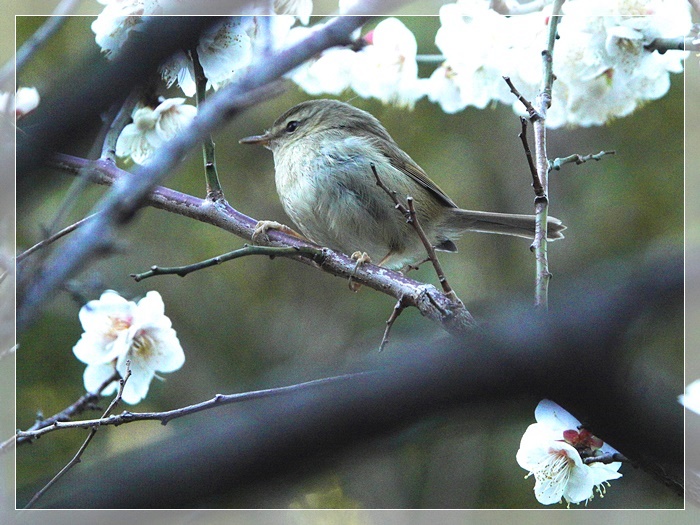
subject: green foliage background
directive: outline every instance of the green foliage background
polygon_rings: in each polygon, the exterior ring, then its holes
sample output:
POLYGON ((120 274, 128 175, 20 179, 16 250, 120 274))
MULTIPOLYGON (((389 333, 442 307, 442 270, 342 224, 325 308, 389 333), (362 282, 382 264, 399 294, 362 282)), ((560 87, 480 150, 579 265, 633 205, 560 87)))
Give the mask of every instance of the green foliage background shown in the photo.
MULTIPOLYGON (((218 393, 230 393, 313 378, 375 351, 395 301, 366 288, 353 295, 344 281, 285 260, 249 257, 182 278, 166 276, 135 283, 128 275, 154 265, 181 265, 241 247, 244 241, 212 227, 153 209, 144 209, 134 224, 122 233, 118 254, 87 270, 74 285, 90 299, 108 287, 131 299, 159 290, 188 357, 183 369, 153 383, 148 397, 135 411, 165 410, 207 399, 218 393)), ((613 149, 617 155, 553 173, 550 185, 550 213, 567 224, 566 239, 550 245, 552 309, 566 307, 566 299, 556 295, 557 286, 583 271, 607 271, 630 256, 682 247, 684 231, 684 76, 675 74, 668 95, 639 109, 631 116, 596 128, 551 130, 547 138, 551 157, 613 149)), ((396 436, 368 444, 330 465, 326 472, 312 474, 256 494, 241 496, 237 488, 202 504, 209 507, 285 508, 310 506, 384 508, 541 508, 532 496, 532 482, 514 460, 521 435, 533 419, 537 399, 532 398, 439 414, 396 436)), ((521 125, 510 108, 500 106, 448 115, 424 99, 410 112, 347 94, 341 97, 377 116, 396 140, 457 203, 465 208, 518 213, 531 213, 533 194, 522 148, 517 137, 521 125)), ((38 410, 50 416, 82 395, 83 366, 70 351, 82 333, 77 315, 80 305, 64 293, 51 303, 41 320, 21 336, 17 367, 17 427, 29 428, 38 410)), ((454 289, 479 320, 514 301, 534 294, 534 260, 526 240, 473 234, 458 241, 459 253, 440 258, 454 289)), ((250 110, 216 135, 218 169, 230 205, 255 218, 288 222, 276 196, 271 152, 237 144, 239 138, 264 131, 282 111, 309 97, 292 85, 286 94, 250 110)), ((17 244, 19 252, 41 239, 43 225, 50 225, 74 180, 49 170, 29 185, 18 182, 17 244)), ((196 427, 196 421, 181 420, 164 427, 151 422, 101 430, 79 466, 53 490, 68 491, 71 483, 80 483, 80 470, 95 467, 115 455, 196 427)), ((83 432, 60 432, 17 450, 17 489, 24 501, 67 462, 84 438, 83 432)), ((683 320, 675 316, 631 334, 629 348, 619 349, 643 358, 683 388, 683 320)), ((18 79, 19 85, 35 85, 41 91, 56 70, 70 68, 94 42, 87 17, 73 19, 18 79)), ((592 508, 679 508, 682 500, 640 472, 623 465, 624 478, 614 482, 605 498, 590 503, 592 508)), ((438 327, 408 310, 397 321, 388 352, 400 352, 403 340, 415 338, 431 341, 445 337, 438 327)), ((205 195, 200 154, 195 150, 165 185, 198 196, 205 195)), ((432 40, 439 23, 435 17, 403 19, 418 37, 419 53, 437 53, 432 40)), ((86 215, 104 188, 90 187, 76 202, 66 225, 86 215)), ((17 18, 18 43, 34 32, 42 18, 17 18)), ((412 277, 435 283, 433 272, 424 267, 412 277)), ((69 153, 90 155, 92 144, 75 144, 69 153)), ((697 58, 688 59, 688 74, 697 80, 697 58)))

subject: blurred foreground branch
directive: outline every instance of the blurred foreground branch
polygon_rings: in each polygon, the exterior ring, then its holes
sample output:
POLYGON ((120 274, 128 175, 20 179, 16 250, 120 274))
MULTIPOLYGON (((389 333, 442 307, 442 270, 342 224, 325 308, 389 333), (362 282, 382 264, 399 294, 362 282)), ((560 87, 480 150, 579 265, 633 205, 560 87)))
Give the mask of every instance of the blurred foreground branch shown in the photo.
MULTIPOLYGON (((80 480, 45 504, 55 507, 166 508, 195 507, 213 495, 236 488, 237 493, 252 491, 283 476, 301 477, 323 467, 350 447, 372 446, 372 441, 453 408, 486 406, 524 396, 534 402, 546 397, 564 406, 590 430, 663 483, 682 493, 683 465, 683 409, 675 397, 682 391, 682 377, 670 382, 658 371, 634 362, 624 350, 624 344, 641 320, 678 314, 683 308, 683 251, 665 250, 659 257, 622 261, 592 270, 550 299, 556 305, 546 317, 533 312, 529 302, 503 308, 502 316, 492 320, 488 328, 458 339, 445 338, 437 342, 416 341, 395 351, 369 355, 347 372, 373 370, 367 374, 272 398, 266 398, 211 410, 191 417, 189 428, 173 437, 173 443, 161 442, 106 459, 82 471, 80 480)), ((502 417, 496 410, 491 417, 502 417)))
MULTIPOLYGON (((273 53, 245 69, 237 81, 221 89, 200 108, 197 118, 181 133, 162 146, 149 163, 123 178, 97 205, 94 211, 100 213, 76 232, 69 241, 48 260, 43 270, 18 297, 17 321, 19 330, 25 329, 38 315, 44 304, 64 282, 109 250, 115 240, 118 228, 130 222, 145 200, 158 183, 176 168, 184 156, 214 130, 219 128, 245 107, 258 101, 267 92, 267 87, 285 73, 326 48, 351 42, 352 32, 366 21, 367 17, 348 17, 334 19, 292 46, 273 53)), ((41 104, 35 121, 27 121, 28 130, 32 128, 31 140, 18 141, 18 170, 28 169, 50 149, 65 141, 65 137, 57 138, 60 133, 70 134, 70 118, 84 124, 86 113, 71 115, 74 106, 69 103, 65 112, 69 117, 54 115, 55 103, 41 104), (50 118, 56 118, 57 122, 50 122, 50 118)), ((123 61, 142 62, 144 41, 137 42, 127 46, 106 72, 98 76, 100 85, 105 75, 110 79, 117 66, 126 67, 123 61)), ((176 24, 166 17, 165 21, 150 21, 150 29, 173 30, 176 24)), ((150 73, 157 65, 159 56, 152 56, 151 71, 136 70, 132 67, 126 71, 131 75, 150 73)), ((92 92, 78 91, 78 95, 84 95, 83 106, 90 106, 92 92)), ((94 84, 75 80, 67 85, 88 85, 91 91, 95 90, 94 84)), ((143 31, 146 42, 153 37, 146 26, 143 31)), ((106 100, 104 96, 92 111, 99 111, 106 100)), ((175 49, 159 44, 161 54, 175 49)), ((121 88, 130 85, 121 79, 116 86, 121 88)), ((125 90, 118 99, 123 100, 129 90, 125 90)), ((196 34, 190 34, 189 38, 195 39, 196 34)), ((201 22, 196 26, 200 28, 205 24, 201 22)))

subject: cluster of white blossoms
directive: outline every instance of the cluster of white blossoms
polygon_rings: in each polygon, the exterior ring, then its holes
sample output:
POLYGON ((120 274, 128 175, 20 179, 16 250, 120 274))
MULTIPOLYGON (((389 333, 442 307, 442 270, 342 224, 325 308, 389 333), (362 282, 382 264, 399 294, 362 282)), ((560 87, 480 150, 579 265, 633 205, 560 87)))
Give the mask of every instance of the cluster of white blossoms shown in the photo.
MULTIPOLYGON (((422 97, 438 104, 448 114, 471 106, 482 108, 497 103, 512 105, 517 114, 525 114, 525 108, 517 101, 502 78, 507 75, 522 94, 531 101, 539 94, 542 75, 542 52, 546 44, 552 5, 545 2, 542 10, 515 16, 503 16, 490 8, 490 0, 459 0, 439 8, 440 26, 434 40, 442 55, 425 57, 419 54, 415 36, 398 18, 386 18, 364 35, 356 33, 357 46, 331 48, 287 74, 299 87, 311 95, 350 93, 411 109, 422 97), (438 63, 428 78, 419 77, 418 62, 424 59, 438 63)), ((669 74, 682 72, 685 52, 672 50, 662 54, 646 48, 654 39, 686 37, 692 27, 688 0, 567 0, 558 29, 559 37, 554 48, 554 74, 553 101, 546 118, 548 127, 600 125, 630 113, 647 101, 661 98, 670 87, 669 74)), ((312 0, 274 0, 274 16, 248 16, 225 19, 208 29, 202 36, 196 50, 210 89, 220 89, 268 49, 277 49, 292 45, 322 25, 307 27, 313 7, 312 0)), ((97 0, 106 6, 92 25, 96 41, 108 57, 113 57, 131 34, 150 15, 167 13, 175 0, 97 0)), ((192 57, 183 50, 162 66, 161 73, 169 87, 176 82, 188 98, 196 94, 192 57)), ((136 149, 120 151, 141 164, 152 154, 153 135, 131 139, 136 149)), ((339 0, 340 13, 347 11, 356 1, 339 0)))
POLYGON ((616 450, 581 427, 580 422, 573 416, 557 404, 549 400, 543 400, 538 405, 535 412, 536 423, 529 426, 523 436, 516 458, 520 466, 529 472, 528 476, 535 476, 535 496, 540 503, 547 505, 561 502, 562 498, 569 504, 586 502, 593 498, 595 489, 602 496, 608 481, 623 476, 618 472, 621 462, 604 463, 600 462, 584 463, 582 457, 595 457, 614 454, 616 450))
MULTIPOLYGON (((526 109, 516 100, 503 79, 507 75, 526 98, 533 100, 541 89, 542 67, 541 53, 546 45, 551 15, 551 3, 540 11, 514 16, 503 16, 490 9, 490 0, 460 0, 440 7, 440 25, 434 41, 441 52, 441 61, 428 78, 419 78, 417 43, 411 31, 399 19, 387 18, 361 39, 365 46, 356 51, 346 48, 331 48, 291 73, 291 78, 310 95, 330 94, 339 95, 349 89, 364 98, 376 98, 384 102, 410 108, 424 96, 448 113, 460 111, 469 106, 483 108, 496 102, 511 105, 517 113, 524 114, 526 109)), ((669 51, 663 54, 645 48, 656 38, 676 38, 686 36, 691 29, 690 7, 686 0, 570 0, 564 4, 564 14, 558 28, 559 37, 554 48, 554 82, 552 106, 547 116, 547 126, 554 128, 566 125, 590 126, 603 124, 614 118, 626 116, 646 101, 658 99, 668 91, 670 84, 669 73, 682 73, 685 51, 669 51)), ((289 41, 294 42, 314 28, 291 28, 289 41)))
MULTIPOLYGON (((126 403, 136 404, 147 395, 151 381, 156 376, 156 372, 172 372, 181 368, 185 360, 184 353, 170 320, 164 313, 164 305, 159 292, 150 291, 139 302, 128 301, 112 290, 107 290, 96 300, 89 301, 79 312, 79 318, 84 332, 73 350, 76 357, 87 365, 83 378, 86 391, 97 393, 101 386, 117 372, 122 378, 126 377, 128 361, 131 375, 125 383, 122 398, 126 403)), ((110 395, 116 391, 117 383, 113 382, 101 391, 101 395, 110 395)))
POLYGON ((115 150, 116 154, 121 157, 130 157, 136 164, 145 164, 153 155, 157 148, 177 134, 192 121, 197 112, 197 107, 186 104, 184 98, 161 99, 159 106, 152 108, 148 106, 136 107, 132 114, 132 123, 125 126, 118 138, 115 150))
MULTIPOLYGON (((672 50, 663 54, 645 49, 654 39, 685 37, 691 29, 690 5, 686 0, 569 0, 564 5, 553 55, 554 82, 551 107, 547 115, 547 126, 554 128, 564 125, 590 126, 603 124, 614 118, 626 116, 646 101, 658 99, 668 91, 670 85, 669 72, 681 73, 686 52, 672 50)), ((541 52, 545 46, 552 6, 541 11, 519 16, 505 17, 490 10, 488 0, 461 0, 440 9, 441 26, 436 37, 436 43, 446 60, 431 76, 428 97, 448 112, 458 111, 470 105, 482 108, 493 102, 512 104, 516 112, 524 114, 524 107, 516 101, 503 81, 503 76, 510 77, 517 89, 529 100, 534 100, 540 89, 542 74, 541 52)))
MULTIPOLYGON (((284 43, 291 28, 296 22, 308 23, 312 8, 312 0, 275 0, 274 7, 276 16, 270 17, 249 16, 225 18, 208 28, 202 35, 195 51, 206 78, 208 89, 219 89, 232 81, 237 73, 249 65, 257 54, 267 47, 278 48, 284 43)), ((156 149, 191 122, 196 114, 196 108, 185 103, 185 98, 161 99, 158 107, 137 107, 132 115, 133 123, 127 126, 118 139, 116 150, 118 156, 131 158, 136 164, 144 164, 151 158, 156 149)), ((91 26, 97 43, 108 58, 114 58, 133 30, 137 30, 147 16, 166 13, 178 3, 173 0, 97 0, 106 6, 91 26)), ((193 97, 196 92, 196 85, 193 58, 182 49, 161 66, 161 74, 168 87, 176 83, 187 97, 193 97)))

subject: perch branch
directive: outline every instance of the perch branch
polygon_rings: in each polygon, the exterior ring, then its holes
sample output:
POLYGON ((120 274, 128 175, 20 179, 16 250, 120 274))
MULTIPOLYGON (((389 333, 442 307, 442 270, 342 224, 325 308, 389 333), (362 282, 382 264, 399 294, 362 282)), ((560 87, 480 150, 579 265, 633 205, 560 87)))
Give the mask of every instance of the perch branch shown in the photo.
MULTIPOLYGON (((406 304, 417 308, 423 316, 441 324, 446 331, 455 334, 464 334, 475 326, 475 320, 461 302, 456 302, 431 285, 415 281, 398 272, 370 264, 364 264, 357 268, 355 262, 347 256, 324 248, 319 256, 312 258, 302 252, 284 256, 346 279, 352 278, 357 282, 398 299, 404 297, 406 304)), ((239 212, 226 203, 214 203, 163 187, 156 187, 142 204, 147 205, 213 225, 251 242, 258 221, 239 212)), ((95 183, 106 185, 122 184, 128 174, 111 163, 100 160, 89 160, 63 154, 56 154, 51 161, 51 165, 69 174, 89 173, 95 183)), ((272 246, 319 248, 300 239, 275 230, 268 230, 266 239, 259 240, 263 245, 272 246)))

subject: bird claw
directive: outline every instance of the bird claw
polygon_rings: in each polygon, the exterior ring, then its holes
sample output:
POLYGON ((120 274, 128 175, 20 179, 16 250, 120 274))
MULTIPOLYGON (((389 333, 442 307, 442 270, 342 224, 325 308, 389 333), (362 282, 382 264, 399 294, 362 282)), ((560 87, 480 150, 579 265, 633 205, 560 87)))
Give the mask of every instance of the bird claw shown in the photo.
POLYGON ((357 262, 349 278, 348 285, 351 291, 356 292, 361 288, 361 284, 353 281, 353 278, 359 267, 367 263, 371 263, 371 259, 369 255, 365 252, 355 251, 350 257, 357 262))
POLYGON ((269 240, 267 233, 268 230, 277 230, 302 240, 310 242, 308 239, 291 228, 283 224, 276 221, 262 220, 257 223, 251 238, 256 245, 269 240))

